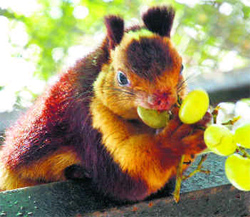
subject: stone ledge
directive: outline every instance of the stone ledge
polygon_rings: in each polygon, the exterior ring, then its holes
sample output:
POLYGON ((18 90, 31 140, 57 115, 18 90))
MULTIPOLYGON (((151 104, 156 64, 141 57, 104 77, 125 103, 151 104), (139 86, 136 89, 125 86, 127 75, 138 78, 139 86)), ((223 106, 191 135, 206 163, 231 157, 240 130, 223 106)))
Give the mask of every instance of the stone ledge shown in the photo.
POLYGON ((97 216, 144 216, 188 216, 192 217, 199 216, 242 216, 249 216, 250 212, 250 192, 241 192, 237 190, 229 185, 225 185, 223 186, 207 189, 181 194, 181 201, 177 204, 175 203, 172 197, 164 198, 150 201, 146 202, 142 202, 131 206, 125 206, 102 211, 102 212, 89 213, 90 215, 97 216))
POLYGON ((229 185, 222 186, 186 193, 181 194, 180 202, 176 204, 172 197, 168 197, 131 204, 119 204, 102 197, 96 194, 86 187, 84 183, 68 182, 61 182, 50 184, 4 192, 0 193, 0 216, 27 216, 44 217, 51 216, 55 217, 80 216, 168 216, 250 216, 250 192, 239 191, 229 185))

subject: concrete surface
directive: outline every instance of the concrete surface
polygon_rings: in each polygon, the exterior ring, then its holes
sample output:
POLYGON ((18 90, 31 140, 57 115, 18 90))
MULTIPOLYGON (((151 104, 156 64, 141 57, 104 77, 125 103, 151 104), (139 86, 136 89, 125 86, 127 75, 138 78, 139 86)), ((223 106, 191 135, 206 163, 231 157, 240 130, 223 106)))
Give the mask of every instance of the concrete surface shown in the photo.
MULTIPOLYGON (((204 169, 210 171, 209 175, 202 173, 195 174, 194 176, 184 181, 182 184, 181 192, 189 192, 208 188, 215 187, 227 184, 229 184, 229 182, 226 177, 224 170, 224 163, 226 159, 226 157, 222 157, 212 153, 211 152, 208 156, 207 160, 202 164, 204 169)), ((196 168, 200 158, 199 156, 194 163, 189 168, 186 173, 187 174, 194 170, 196 168)))
POLYGON ((250 216, 250 192, 239 191, 229 185, 225 185, 213 188, 205 189, 181 194, 181 199, 179 203, 175 203, 172 197, 163 197, 159 199, 132 204, 120 204, 113 202, 101 197, 93 192, 81 183, 65 182, 60 183, 56 183, 29 188, 20 189, 15 191, 3 192, 0 195, 0 216, 35 216, 40 217, 52 216, 57 217, 78 216, 250 216))

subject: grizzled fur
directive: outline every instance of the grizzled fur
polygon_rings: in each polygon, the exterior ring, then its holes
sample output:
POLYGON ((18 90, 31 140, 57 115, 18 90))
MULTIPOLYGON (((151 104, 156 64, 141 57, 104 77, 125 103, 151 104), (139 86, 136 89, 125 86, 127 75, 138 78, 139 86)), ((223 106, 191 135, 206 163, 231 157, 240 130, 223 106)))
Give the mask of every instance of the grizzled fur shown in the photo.
MULTIPOLYGON (((169 38, 174 16, 174 9, 167 7, 154 8, 147 11, 143 16, 144 26, 136 26, 124 31, 124 24, 122 19, 116 16, 108 16, 105 20, 107 35, 101 46, 80 61, 60 77, 59 81, 55 84, 38 99, 34 106, 11 127, 6 133, 6 140, 0 151, 0 176, 1 170, 5 172, 4 177, 10 176, 13 183, 18 183, 18 178, 29 179, 30 174, 35 176, 41 168, 30 169, 30 166, 35 165, 50 159, 53 154, 65 148, 70 154, 76 154, 75 161, 78 165, 67 165, 69 169, 63 168, 66 178, 82 178, 86 176, 91 179, 94 185, 105 194, 111 195, 116 198, 124 200, 140 200, 159 189, 154 187, 150 188, 145 177, 141 178, 120 167, 112 154, 105 145, 101 131, 94 128, 93 113, 90 108, 95 98, 93 84, 97 79, 104 67, 109 65, 111 60, 111 54, 121 42, 125 32, 138 30, 145 28, 157 34, 157 37, 165 36, 169 38)), ((134 40, 127 49, 127 58, 132 71, 139 77, 150 79, 158 76, 167 69, 172 67, 172 60, 167 48, 162 48, 162 43, 155 38, 141 38, 140 42, 134 40)), ((160 166, 166 168, 171 168, 169 174, 174 171, 181 155, 186 146, 181 149, 172 150, 170 146, 166 148, 161 140, 159 145, 155 143, 156 149, 154 159, 163 159, 160 166)), ((37 176, 34 184, 58 180, 53 178, 53 173, 49 178, 45 170, 45 176, 37 176)), ((181 65, 180 60, 174 73, 178 79, 181 65)), ((159 180, 154 182, 154 175, 151 182, 157 185, 159 180)), ((147 126, 143 126, 148 131, 152 131, 147 126)), ((122 117, 118 117, 119 122, 122 117)))

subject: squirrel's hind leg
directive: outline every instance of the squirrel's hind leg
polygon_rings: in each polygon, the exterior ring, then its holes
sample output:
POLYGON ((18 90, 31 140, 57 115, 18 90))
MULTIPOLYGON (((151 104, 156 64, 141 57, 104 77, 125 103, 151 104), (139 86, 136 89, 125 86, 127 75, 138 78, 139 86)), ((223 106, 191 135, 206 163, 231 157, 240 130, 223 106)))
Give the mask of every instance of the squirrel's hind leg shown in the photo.
POLYGON ((80 160, 77 158, 77 154, 73 150, 68 147, 63 147, 49 155, 50 156, 45 156, 37 161, 33 161, 28 164, 24 165, 18 165, 14 168, 9 168, 7 164, 0 162, 0 190, 10 190, 23 187, 37 185, 43 183, 66 180, 65 175, 65 168, 66 168, 74 164, 79 164, 80 160))

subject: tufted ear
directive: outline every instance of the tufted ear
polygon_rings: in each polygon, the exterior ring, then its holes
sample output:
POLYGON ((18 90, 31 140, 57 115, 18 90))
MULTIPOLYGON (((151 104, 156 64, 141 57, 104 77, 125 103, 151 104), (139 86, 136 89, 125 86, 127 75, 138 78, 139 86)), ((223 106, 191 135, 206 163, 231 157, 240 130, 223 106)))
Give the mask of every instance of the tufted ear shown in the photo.
POLYGON ((107 31, 107 36, 109 41, 109 45, 111 49, 113 49, 121 42, 124 32, 124 23, 123 19, 117 16, 111 15, 106 17, 105 18, 105 23, 107 31))
POLYGON ((148 11, 143 14, 142 19, 146 27, 151 31, 160 35, 161 36, 165 36, 170 37, 170 34, 174 18, 175 14, 175 12, 173 8, 171 7, 164 6, 162 7, 155 7, 148 9, 148 11))

